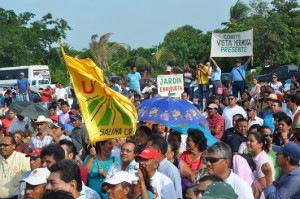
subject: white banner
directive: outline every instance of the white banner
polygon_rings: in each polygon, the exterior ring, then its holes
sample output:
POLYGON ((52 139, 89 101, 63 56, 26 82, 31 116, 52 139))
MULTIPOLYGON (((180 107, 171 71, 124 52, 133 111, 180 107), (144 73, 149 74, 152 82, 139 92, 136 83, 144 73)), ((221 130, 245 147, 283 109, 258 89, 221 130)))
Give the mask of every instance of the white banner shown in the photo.
POLYGON ((162 95, 160 96, 178 97, 180 98, 182 93, 184 92, 184 87, 183 74, 175 74, 173 75, 158 75, 157 78, 157 82, 158 94, 162 95))
POLYGON ((212 33, 211 46, 211 57, 234 57, 251 56, 253 53, 253 29, 250 30, 242 32, 228 33, 212 33))

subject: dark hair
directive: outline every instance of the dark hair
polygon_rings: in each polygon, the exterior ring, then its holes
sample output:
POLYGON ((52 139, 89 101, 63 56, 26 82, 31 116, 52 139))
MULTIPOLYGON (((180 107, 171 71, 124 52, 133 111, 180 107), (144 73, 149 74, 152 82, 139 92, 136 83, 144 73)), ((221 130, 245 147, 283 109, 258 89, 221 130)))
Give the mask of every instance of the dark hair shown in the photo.
POLYGON ((239 120, 239 118, 243 118, 245 117, 241 114, 240 113, 233 115, 233 118, 236 117, 238 117, 239 120))
POLYGON ((250 94, 250 92, 246 91, 244 91, 243 94, 245 93, 248 97, 249 102, 252 98, 250 94))
POLYGON ((109 82, 114 83, 116 82, 112 79, 110 79, 109 82))
POLYGON ((54 199, 52 198, 59 199, 75 199, 71 193, 63 190, 46 190, 43 195, 43 199, 54 199))
POLYGON ((137 144, 133 141, 131 140, 127 140, 126 142, 121 145, 121 149, 123 146, 124 145, 128 143, 130 143, 134 145, 134 154, 138 154, 137 148, 137 144))
POLYGON ((293 122, 291 118, 292 117, 287 116, 283 116, 283 117, 278 118, 278 122, 283 121, 289 126, 291 126, 293 122))
POLYGON ((59 172, 60 174, 60 179, 66 183, 68 183, 72 181, 73 180, 75 180, 77 184, 76 189, 79 193, 82 189, 82 182, 81 178, 80 171, 78 164, 73 160, 64 159, 56 163, 50 167, 50 172, 59 172))
POLYGON ((66 100, 60 98, 61 99, 59 99, 56 101, 62 103, 66 100))
POLYGON ((223 182, 223 179, 220 177, 216 175, 206 175, 202 177, 197 181, 197 185, 198 184, 202 182, 208 181, 217 182, 223 182))
POLYGON ((58 162, 65 159, 65 152, 64 150, 60 145, 56 144, 49 144, 49 145, 42 148, 42 151, 40 156, 42 160, 46 155, 52 156, 50 155, 52 155, 54 160, 57 162, 58 162))
POLYGON ((101 150, 100 145, 104 145, 105 143, 109 141, 110 140, 103 140, 105 141, 100 141, 95 143, 95 149, 97 153, 100 152, 101 152, 101 150))
POLYGON ((69 106, 68 102, 67 101, 63 101, 62 103, 61 101, 61 106, 64 105, 69 106))
POLYGON ((253 129, 258 129, 256 130, 257 132, 259 127, 262 125, 258 124, 253 124, 253 126, 252 124, 248 130, 248 133, 250 133, 253 129))
POLYGON ((286 113, 282 112, 278 112, 274 114, 273 117, 274 119, 278 119, 284 117, 288 116, 287 115, 286 113))
POLYGON ((60 140, 58 144, 58 145, 63 146, 61 145, 66 145, 67 147, 67 153, 69 154, 73 153, 73 159, 75 159, 76 154, 77 156, 77 151, 75 146, 73 142, 66 139, 62 139, 64 140, 60 140))
POLYGON ((151 135, 148 139, 147 143, 151 142, 151 146, 158 150, 164 155, 165 155, 168 149, 168 146, 166 141, 165 138, 158 134, 155 134, 151 135))
POLYGON ((168 139, 170 135, 174 135, 180 142, 182 141, 181 136, 181 134, 180 133, 176 131, 171 131, 173 132, 170 132, 168 137, 168 139))
POLYGON ((248 124, 248 120, 244 118, 240 118, 236 120, 236 125, 241 122, 247 122, 248 124))
POLYGON ((141 99, 141 95, 136 93, 135 95, 134 93, 134 98, 138 98, 141 99))
POLYGON ((266 146, 266 140, 264 134, 258 131, 259 132, 251 132, 248 136, 249 139, 250 135, 254 135, 254 136, 257 141, 257 142, 262 144, 262 150, 264 150, 265 152, 266 146))
POLYGON ((49 106, 48 108, 48 112, 49 111, 52 109, 56 110, 56 107, 54 106, 49 106))
POLYGON ((153 134, 151 129, 146 126, 141 126, 135 131, 140 131, 138 130, 144 131, 147 135, 148 137, 152 135, 153 134))
POLYGON ((203 151, 207 149, 207 140, 204 135, 202 131, 197 129, 191 129, 191 128, 187 130, 189 138, 190 136, 192 140, 197 146, 198 144, 198 150, 202 152, 203 151))

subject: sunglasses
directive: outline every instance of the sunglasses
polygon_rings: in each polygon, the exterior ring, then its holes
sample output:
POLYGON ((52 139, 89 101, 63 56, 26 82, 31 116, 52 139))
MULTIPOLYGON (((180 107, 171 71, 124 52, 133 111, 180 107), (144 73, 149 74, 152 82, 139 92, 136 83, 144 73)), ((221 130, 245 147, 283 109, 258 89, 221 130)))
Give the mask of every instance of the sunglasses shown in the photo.
POLYGON ((228 159, 224 157, 220 158, 211 157, 207 157, 205 158, 206 162, 208 162, 212 163, 212 164, 217 162, 221 159, 228 159))
POLYGON ((7 147, 12 145, 13 144, 8 144, 2 143, 1 142, 0 147, 4 146, 2 147, 7 147))
POLYGON ((273 135, 271 134, 264 134, 264 137, 267 138, 268 137, 273 138, 273 135))
POLYGON ((228 100, 235 100, 235 98, 228 98, 228 100))

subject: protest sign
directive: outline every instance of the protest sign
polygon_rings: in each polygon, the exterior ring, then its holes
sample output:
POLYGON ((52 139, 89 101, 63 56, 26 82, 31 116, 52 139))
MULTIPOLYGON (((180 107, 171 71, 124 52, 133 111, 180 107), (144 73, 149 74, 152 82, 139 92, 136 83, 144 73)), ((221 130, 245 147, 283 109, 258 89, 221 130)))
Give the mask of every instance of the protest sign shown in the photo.
POLYGON ((162 96, 177 97, 181 97, 181 95, 184 91, 184 87, 183 74, 176 74, 172 75, 158 75, 157 80, 158 94, 160 94, 162 96))
POLYGON ((212 33, 211 46, 211 57, 234 57, 251 56, 253 53, 253 29, 250 30, 242 32, 226 33, 212 33))

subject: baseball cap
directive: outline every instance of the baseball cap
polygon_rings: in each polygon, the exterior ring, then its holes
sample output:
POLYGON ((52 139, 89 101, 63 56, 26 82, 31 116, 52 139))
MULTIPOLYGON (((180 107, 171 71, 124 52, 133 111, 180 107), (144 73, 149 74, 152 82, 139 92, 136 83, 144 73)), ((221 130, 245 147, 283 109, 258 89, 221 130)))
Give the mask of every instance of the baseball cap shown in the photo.
POLYGON ((46 184, 47 182, 47 178, 49 177, 50 173, 50 171, 46 168, 36 168, 38 169, 34 169, 27 178, 22 179, 20 182, 25 182, 31 185, 35 185, 46 184))
POLYGON ((47 89, 51 89, 51 86, 49 85, 46 86, 47 89))
POLYGON ((106 184, 116 185, 123 182, 127 182, 131 184, 132 184, 131 177, 130 179, 130 174, 128 172, 124 171, 121 171, 117 172, 113 174, 108 178, 106 178, 102 184, 102 186, 106 184))
POLYGON ((69 111, 69 114, 77 115, 79 111, 76 109, 71 109, 71 111, 69 111))
POLYGON ((154 150, 156 149, 149 148, 145 148, 141 153, 135 156, 136 158, 139 157, 143 159, 155 159, 158 163, 159 161, 159 155, 158 151, 154 150))
POLYGON ((74 121, 82 120, 82 117, 79 115, 77 115, 72 118, 70 119, 74 121))
POLYGON ((60 122, 56 122, 58 123, 55 123, 52 125, 58 128, 62 128, 60 129, 65 130, 65 126, 60 122))
POLYGON ((52 115, 51 117, 50 115, 50 119, 55 122, 58 122, 59 121, 58 116, 56 116, 52 115))
POLYGON ((36 148, 30 153, 25 155, 26 157, 39 156, 40 156, 41 152, 42 152, 42 148, 36 148))
POLYGON ((215 182, 211 184, 207 187, 207 188, 203 194, 202 198, 205 199, 220 199, 218 198, 227 199, 237 199, 238 197, 238 196, 235 192, 233 188, 228 183, 222 182, 215 182))
POLYGON ((172 68, 171 66, 167 66, 166 69, 167 72, 170 72, 172 68))
POLYGON ((214 109, 212 108, 217 109, 218 109, 218 106, 216 104, 212 103, 210 104, 209 104, 208 108, 214 109))
POLYGON ((25 75, 24 72, 20 72, 20 75, 25 75))
POLYGON ((291 142, 288 143, 282 146, 279 146, 273 145, 272 149, 277 153, 283 153, 295 160, 298 161, 300 161, 300 146, 295 143, 291 142))

